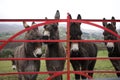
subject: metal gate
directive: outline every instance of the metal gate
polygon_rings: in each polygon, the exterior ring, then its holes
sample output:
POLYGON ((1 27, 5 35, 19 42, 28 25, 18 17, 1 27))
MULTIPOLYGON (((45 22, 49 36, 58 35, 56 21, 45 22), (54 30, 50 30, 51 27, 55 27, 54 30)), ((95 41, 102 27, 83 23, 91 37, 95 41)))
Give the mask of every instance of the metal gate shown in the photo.
MULTIPOLYGON (((54 75, 47 78, 47 80, 50 80, 55 77, 60 75, 65 74, 67 75, 67 79, 65 80, 70 80, 70 76, 71 72, 73 74, 77 74, 82 75, 88 78, 89 79, 93 79, 92 77, 86 74, 85 73, 85 72, 94 73, 120 73, 120 71, 94 71, 96 70, 92 71, 71 71, 70 68, 70 60, 96 60, 96 59, 99 60, 107 60, 109 59, 120 60, 120 58, 119 57, 109 58, 102 58, 104 57, 98 58, 70 58, 70 46, 69 46, 71 41, 74 42, 108 42, 108 40, 69 40, 70 34, 69 34, 70 29, 69 25, 70 27, 70 22, 80 22, 86 24, 93 25, 91 26, 97 27, 101 29, 105 30, 109 32, 115 36, 119 38, 120 38, 120 36, 112 31, 100 25, 93 23, 94 22, 112 22, 117 21, 115 22, 120 22, 120 20, 113 20, 115 21, 109 20, 100 20, 90 19, 74 20, 69 18, 69 16, 67 16, 67 19, 53 20, 55 19, 46 19, 48 20, 44 19, 0 19, 0 22, 20 22, 24 21, 33 22, 31 21, 41 22, 41 23, 34 25, 29 28, 24 29, 20 31, 8 39, 6 40, 0 40, 0 41, 2 44, 0 46, 0 50, 6 45, 10 42, 65 42, 67 43, 67 47, 66 51, 67 53, 65 58, 58 58, 60 59, 56 58, 0 58, 0 61, 11 60, 66 60, 67 71, 66 69, 66 71, 52 72, 53 71, 45 72, 40 72, 42 71, 38 72, 12 72, 4 73, 0 73, 0 76, 10 75, 21 74, 45 74, 54 73, 54 75), (67 39, 65 40, 14 40, 14 38, 15 38, 26 31, 30 30, 39 26, 47 25, 48 24, 55 23, 57 22, 66 22, 67 24, 67 39)), ((120 40, 109 40, 109 42, 120 42, 120 40)))

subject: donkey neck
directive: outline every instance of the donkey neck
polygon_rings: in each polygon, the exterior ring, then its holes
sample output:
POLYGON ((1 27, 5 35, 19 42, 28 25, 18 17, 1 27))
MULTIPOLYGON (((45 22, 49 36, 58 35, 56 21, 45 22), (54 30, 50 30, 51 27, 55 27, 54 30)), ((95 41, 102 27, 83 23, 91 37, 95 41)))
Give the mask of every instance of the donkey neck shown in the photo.
POLYGON ((54 37, 59 40, 59 31, 58 29, 55 33, 55 36, 54 37))
POLYGON ((34 47, 30 44, 32 43, 27 42, 29 43, 24 43, 24 50, 26 57, 34 57, 33 53, 34 49, 34 47))
POLYGON ((119 42, 115 42, 114 44, 114 48, 116 49, 113 50, 116 50, 118 54, 120 51, 120 43, 119 42))
POLYGON ((49 57, 58 57, 59 55, 58 56, 59 52, 59 43, 55 43, 51 45, 48 45, 49 57))

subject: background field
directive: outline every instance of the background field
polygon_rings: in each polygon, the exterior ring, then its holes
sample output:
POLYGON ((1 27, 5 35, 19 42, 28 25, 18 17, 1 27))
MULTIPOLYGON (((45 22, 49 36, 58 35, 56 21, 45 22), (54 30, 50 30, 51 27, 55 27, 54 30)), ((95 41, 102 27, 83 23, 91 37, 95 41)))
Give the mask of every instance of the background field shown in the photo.
MULTIPOLYGON (((112 65, 109 60, 103 60, 105 61, 101 60, 97 60, 96 65, 94 69, 95 70, 114 70, 113 66, 112 65)), ((0 61, 0 73, 11 72, 15 72, 15 70, 12 70, 11 67, 11 61, 0 61)), ((116 78, 117 76, 115 74, 101 73, 95 73, 94 76, 94 78, 116 78)), ((12 75, 10 76, 0 76, 0 80, 17 80, 17 75, 12 75)), ((101 50, 103 51, 99 51, 98 56, 99 57, 107 57, 107 51, 105 50, 101 50)), ((43 60, 42 59, 41 63, 42 61, 40 70, 42 71, 46 71, 45 61, 43 60)), ((49 75, 39 75, 37 80, 45 80, 48 76, 49 75)), ((74 76, 75 75, 71 74, 71 80, 74 80, 74 76)), ((66 80, 66 73, 64 76, 64 80, 66 80)), ((66 71, 66 67, 65 65, 65 69, 66 71)), ((72 71, 72 66, 71 69, 72 71)))

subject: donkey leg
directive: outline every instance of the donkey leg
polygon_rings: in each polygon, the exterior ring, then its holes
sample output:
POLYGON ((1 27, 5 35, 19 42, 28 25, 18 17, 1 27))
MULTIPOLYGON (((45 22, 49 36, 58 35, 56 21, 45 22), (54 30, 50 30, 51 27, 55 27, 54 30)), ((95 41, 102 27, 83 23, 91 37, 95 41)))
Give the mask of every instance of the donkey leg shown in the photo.
POLYGON ((62 77, 62 75, 58 76, 58 79, 55 80, 63 80, 62 77))
POLYGON ((61 76, 58 76, 53 79, 54 80, 64 80, 62 78, 62 74, 61 76))
MULTIPOLYGON (((73 60, 70 61, 75 72, 76 71, 80 71, 80 68, 79 63, 78 63, 75 61, 71 61, 73 60)), ((76 74, 75 75, 75 80, 80 80, 80 75, 76 74)))
MULTIPOLYGON (((23 75, 22 74, 18 74, 18 80, 23 80, 23 75)), ((19 72, 23 72, 18 70, 17 70, 19 72)))
MULTIPOLYGON (((88 70, 84 67, 81 67, 81 71, 83 71, 88 70)), ((85 76, 81 76, 82 80, 86 80, 86 77, 85 76)))
MULTIPOLYGON (((95 66, 96 60, 94 60, 94 62, 93 60, 91 64, 89 64, 88 69, 89 70, 93 71, 95 66)), ((93 73, 88 73, 89 76, 93 77, 93 73)))
MULTIPOLYGON (((120 60, 111 60, 111 62, 113 65, 116 71, 120 71, 120 60)), ((120 77, 120 73, 116 73, 117 76, 120 77)))
MULTIPOLYGON (((62 75, 52 78, 52 80, 63 80, 62 75)), ((53 74, 49 74, 49 76, 53 76, 53 74)))
MULTIPOLYGON (((51 80, 63 80, 62 75, 59 75, 54 78, 51 80)), ((58 70, 61 68, 56 68, 55 72, 56 71, 64 71, 62 70, 58 70)))
MULTIPOLYGON (((83 61, 81 64, 81 71, 85 71, 88 70, 89 62, 90 61, 83 61)), ((86 80, 87 78, 88 77, 82 76, 81 75, 82 80, 86 80)), ((87 74, 86 72, 85 74, 87 74)))
MULTIPOLYGON (((35 75, 35 76, 31 78, 29 77, 24 76, 24 80, 36 80, 37 79, 37 75, 35 75)), ((32 75, 31 74, 31 76, 32 76, 32 75)))
MULTIPOLYGON (((62 75, 58 76, 55 77, 51 79, 53 80, 63 80, 62 75)), ((51 73, 50 72, 49 76, 53 76, 55 74, 51 73)), ((55 71, 57 70, 53 70, 51 67, 52 70, 49 69, 48 71, 55 71)), ((62 70, 61 69, 61 71, 62 71, 62 70)))
POLYGON ((20 73, 18 76, 18 80, 22 80, 22 75, 20 73))

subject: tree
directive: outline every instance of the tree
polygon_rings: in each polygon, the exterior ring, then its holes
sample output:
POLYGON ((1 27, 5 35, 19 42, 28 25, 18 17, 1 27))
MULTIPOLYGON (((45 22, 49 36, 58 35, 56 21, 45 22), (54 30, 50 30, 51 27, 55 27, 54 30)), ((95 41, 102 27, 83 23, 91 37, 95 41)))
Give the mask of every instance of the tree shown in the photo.
POLYGON ((0 57, 5 58, 10 56, 8 55, 13 55, 13 52, 9 49, 5 49, 0 52, 0 57))

